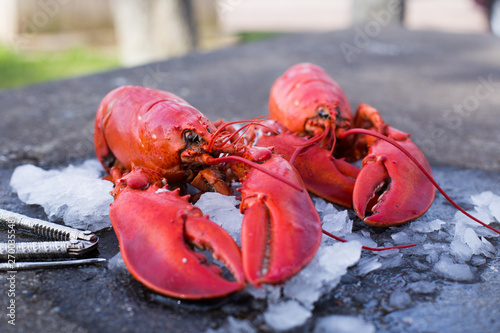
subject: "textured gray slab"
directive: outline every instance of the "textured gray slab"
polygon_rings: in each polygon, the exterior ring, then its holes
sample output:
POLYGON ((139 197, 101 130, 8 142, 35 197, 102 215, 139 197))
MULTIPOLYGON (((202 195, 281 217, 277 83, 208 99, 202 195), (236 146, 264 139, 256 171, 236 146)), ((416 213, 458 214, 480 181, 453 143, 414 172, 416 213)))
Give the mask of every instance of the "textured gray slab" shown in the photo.
MULTIPOLYGON (((450 34, 396 30, 370 37, 356 29, 322 34, 297 34, 221 50, 207 54, 199 53, 150 65, 0 92, 0 207, 44 218, 41 208, 23 205, 9 189, 8 183, 14 166, 31 162, 46 168, 58 167, 93 157, 92 131, 95 112, 99 102, 108 91, 122 84, 143 85, 168 90, 183 97, 213 120, 223 117, 229 120, 250 118, 267 113, 268 91, 274 79, 295 63, 307 61, 322 65, 343 87, 353 107, 362 102, 371 104, 379 109, 387 122, 413 135, 414 141, 421 146, 433 165, 448 165, 497 171, 491 172, 464 170, 446 167, 436 169, 437 174, 456 174, 448 188, 472 189, 468 195, 491 189, 500 194, 500 116, 500 41, 490 36, 450 34)), ((263 305, 243 293, 227 299, 204 303, 179 302, 155 295, 133 280, 126 272, 119 273, 108 271, 106 264, 86 267, 20 272, 16 275, 16 330, 4 318, 0 322, 0 331, 173 331, 196 332, 221 325, 229 315, 252 320, 260 328, 263 305)), ((314 311, 315 317, 298 331, 309 331, 317 315, 337 313, 362 316, 375 323, 379 331, 443 331, 450 327, 454 331, 500 331, 497 304, 500 298, 497 274, 483 273, 483 282, 465 285, 437 280, 438 291, 425 297, 413 297, 411 307, 388 314, 380 307, 395 288, 404 284, 407 271, 372 272, 362 281, 346 281, 314 311), (357 302, 361 299, 376 300, 368 305, 357 302)), ((119 249, 112 230, 100 233, 100 256, 111 259, 119 249)), ((9 302, 5 283, 0 289, 0 304, 5 305, 9 302)), ((499 264, 496 258, 490 264, 498 270, 499 264)), ((0 240, 5 240, 5 229, 1 229, 0 240)), ((19 240, 31 237, 19 235, 19 240)))

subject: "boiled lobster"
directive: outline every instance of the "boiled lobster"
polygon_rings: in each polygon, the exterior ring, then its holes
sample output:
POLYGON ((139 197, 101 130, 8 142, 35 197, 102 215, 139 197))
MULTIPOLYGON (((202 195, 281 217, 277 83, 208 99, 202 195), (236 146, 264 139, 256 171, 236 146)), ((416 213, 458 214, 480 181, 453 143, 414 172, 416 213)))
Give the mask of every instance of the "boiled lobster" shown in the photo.
POLYGON ((269 113, 271 120, 266 123, 268 130, 263 129, 263 135, 255 135, 253 130, 246 138, 256 142, 257 146, 268 147, 272 146, 296 167, 309 191, 329 201, 349 208, 353 207, 357 215, 367 223, 377 226, 386 226, 400 224, 421 216, 432 204, 434 197, 434 186, 411 160, 399 149, 384 140, 366 134, 372 132, 395 140, 419 162, 429 174, 433 173, 422 151, 409 139, 410 135, 393 128, 384 122, 377 110, 365 104, 360 105, 354 117, 347 98, 337 83, 321 67, 307 63, 301 63, 292 67, 276 80, 271 89, 269 105, 269 113), (363 158, 361 169, 350 163, 363 158), (365 129, 364 133, 360 134, 352 129, 365 129))
POLYGON ((124 86, 114 90, 104 97, 96 114, 94 140, 97 157, 116 186, 112 193, 115 199, 110 208, 110 217, 119 242, 123 259, 128 269, 135 278, 148 287, 160 293, 178 298, 197 299, 222 296, 242 289, 246 282, 258 286, 264 283, 280 283, 300 271, 315 255, 321 241, 321 221, 296 169, 269 149, 254 147, 230 141, 230 134, 223 125, 217 129, 202 113, 174 94, 144 87, 124 86), (241 181, 241 211, 244 215, 241 234, 241 251, 229 234, 190 203, 190 195, 180 195, 188 183, 202 191, 217 191, 223 194, 232 194, 231 182, 241 181), (214 258, 220 260, 232 274, 223 273, 220 267, 206 262, 205 254, 195 251, 194 247, 211 250, 214 258))
POLYGON ((481 221, 464 210, 451 199, 434 180, 430 166, 422 151, 411 141, 410 135, 394 128, 384 122, 378 111, 369 105, 361 104, 353 117, 347 98, 337 83, 319 66, 308 63, 300 63, 290 68, 274 82, 270 92, 269 111, 271 120, 257 134, 254 127, 245 136, 248 144, 266 147, 273 146, 276 152, 282 155, 296 167, 309 191, 327 200, 346 207, 353 207, 359 218, 374 226, 391 226, 407 222, 424 214, 432 204, 435 194, 435 188, 454 206, 468 217, 497 233, 500 231, 481 221), (362 159, 362 169, 350 163, 362 159))

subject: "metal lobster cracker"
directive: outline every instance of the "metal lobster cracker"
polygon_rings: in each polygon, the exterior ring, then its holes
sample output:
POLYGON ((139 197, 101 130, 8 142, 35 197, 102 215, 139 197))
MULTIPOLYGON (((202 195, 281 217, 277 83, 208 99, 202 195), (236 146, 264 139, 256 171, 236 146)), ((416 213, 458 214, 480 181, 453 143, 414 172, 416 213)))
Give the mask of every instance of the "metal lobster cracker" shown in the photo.
POLYGON ((28 231, 50 240, 38 242, 19 242, 9 238, 9 243, 0 243, 0 259, 7 262, 0 264, 0 270, 16 270, 82 264, 100 262, 106 260, 101 258, 94 258, 60 261, 51 261, 19 262, 19 260, 28 259, 52 259, 64 257, 76 258, 96 248, 98 244, 98 237, 90 231, 86 230, 84 231, 11 212, 6 210, 0 209, 0 222, 8 227, 9 235, 15 235, 16 230, 20 229, 28 231))

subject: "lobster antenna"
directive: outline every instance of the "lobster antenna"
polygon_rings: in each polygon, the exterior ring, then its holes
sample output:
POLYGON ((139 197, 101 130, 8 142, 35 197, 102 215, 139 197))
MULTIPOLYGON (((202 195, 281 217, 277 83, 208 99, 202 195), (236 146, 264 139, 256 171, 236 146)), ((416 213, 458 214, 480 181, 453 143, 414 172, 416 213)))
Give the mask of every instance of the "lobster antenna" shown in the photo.
POLYGON ((473 216, 467 212, 461 207, 450 197, 446 193, 438 184, 435 180, 415 158, 402 146, 398 142, 393 139, 376 132, 371 131, 366 129, 357 128, 351 129, 341 134, 341 138, 354 134, 361 134, 370 135, 376 137, 385 141, 391 144, 397 148, 412 160, 412 161, 422 172, 436 188, 455 208, 468 217, 485 227, 499 234, 500 234, 500 231, 492 227, 473 216))
POLYGON ((260 126, 265 128, 272 132, 275 132, 275 134, 278 134, 275 130, 264 124, 258 122, 252 121, 248 123, 247 123, 226 138, 225 137, 224 141, 220 144, 223 149, 224 145, 231 141, 239 132, 243 131, 243 133, 233 142, 236 143, 242 139, 244 135, 248 130, 251 126, 260 126))
POLYGON ((250 127, 250 126, 254 124, 251 123, 247 123, 238 129, 233 133, 227 136, 220 144, 221 149, 223 149, 225 145, 232 141, 239 133, 239 132, 243 131, 243 133, 233 142, 236 143, 241 139, 245 133, 250 127))
MULTIPOLYGON (((301 152, 309 147, 322 141, 330 134, 331 130, 330 124, 328 121, 327 126, 324 127, 328 129, 324 131, 319 135, 317 136, 307 140, 303 143, 297 146, 296 150, 295 150, 290 159, 290 164, 294 164, 295 160, 301 152)), ((333 149, 334 145, 332 148, 333 149)))
MULTIPOLYGON (((259 122, 267 119, 267 116, 260 116, 258 117, 257 117, 252 120, 242 120, 225 123, 219 127, 213 136, 209 143, 208 150, 210 152, 211 152, 215 143, 215 141, 225 128, 232 125, 242 123, 248 123, 247 125, 243 126, 243 128, 249 125, 259 125, 269 128, 259 122)), ((241 129, 240 127, 240 129, 236 131, 236 133, 240 131, 241 129)), ((271 130, 273 129, 268 128, 271 130)))
POLYGON ((241 162, 266 174, 285 183, 291 187, 301 192, 305 191, 302 187, 271 171, 264 168, 261 165, 239 156, 224 156, 217 158, 211 158, 207 160, 207 164, 211 165, 228 162, 234 161, 241 162))

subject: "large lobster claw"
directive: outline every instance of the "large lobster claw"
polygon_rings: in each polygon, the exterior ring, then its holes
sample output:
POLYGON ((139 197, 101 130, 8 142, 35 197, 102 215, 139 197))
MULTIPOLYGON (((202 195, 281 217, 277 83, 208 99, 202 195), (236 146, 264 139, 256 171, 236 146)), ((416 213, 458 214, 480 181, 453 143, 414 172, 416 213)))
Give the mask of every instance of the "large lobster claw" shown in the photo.
POLYGON ((259 165, 304 189, 300 191, 257 169, 251 169, 241 181, 243 186, 239 190, 243 196, 240 209, 244 214, 241 243, 244 269, 247 280, 253 285, 259 286, 263 283, 279 283, 291 277, 307 265, 314 256, 320 244, 321 238, 321 221, 296 169, 280 156, 275 156, 259 165))
MULTIPOLYGON (((402 150, 383 140, 366 135, 366 139, 368 143, 368 155, 363 159, 362 168, 356 180, 353 193, 353 207, 357 215, 367 223, 376 226, 391 226, 407 222, 424 214, 434 201, 435 190, 434 186, 427 177, 418 167, 402 150)), ((394 140, 404 149, 432 176, 431 168, 423 153, 410 139, 410 135, 395 129, 388 125, 384 125, 383 134, 389 138, 394 140)), ((366 105, 361 105, 360 108, 373 109, 366 105)))
POLYGON ((151 289, 163 294, 179 298, 196 299, 219 297, 243 289, 246 284, 241 263, 241 256, 238 246, 227 232, 203 215, 199 209, 188 202, 188 196, 181 197, 177 190, 170 192, 152 184, 145 190, 138 190, 126 187, 120 191, 110 209, 110 217, 119 241, 123 259, 128 269, 135 278, 151 289), (214 258, 222 261, 233 275, 234 281, 224 278, 221 269, 217 266, 205 263, 205 257, 200 253, 194 251, 193 246, 212 249, 214 258))

